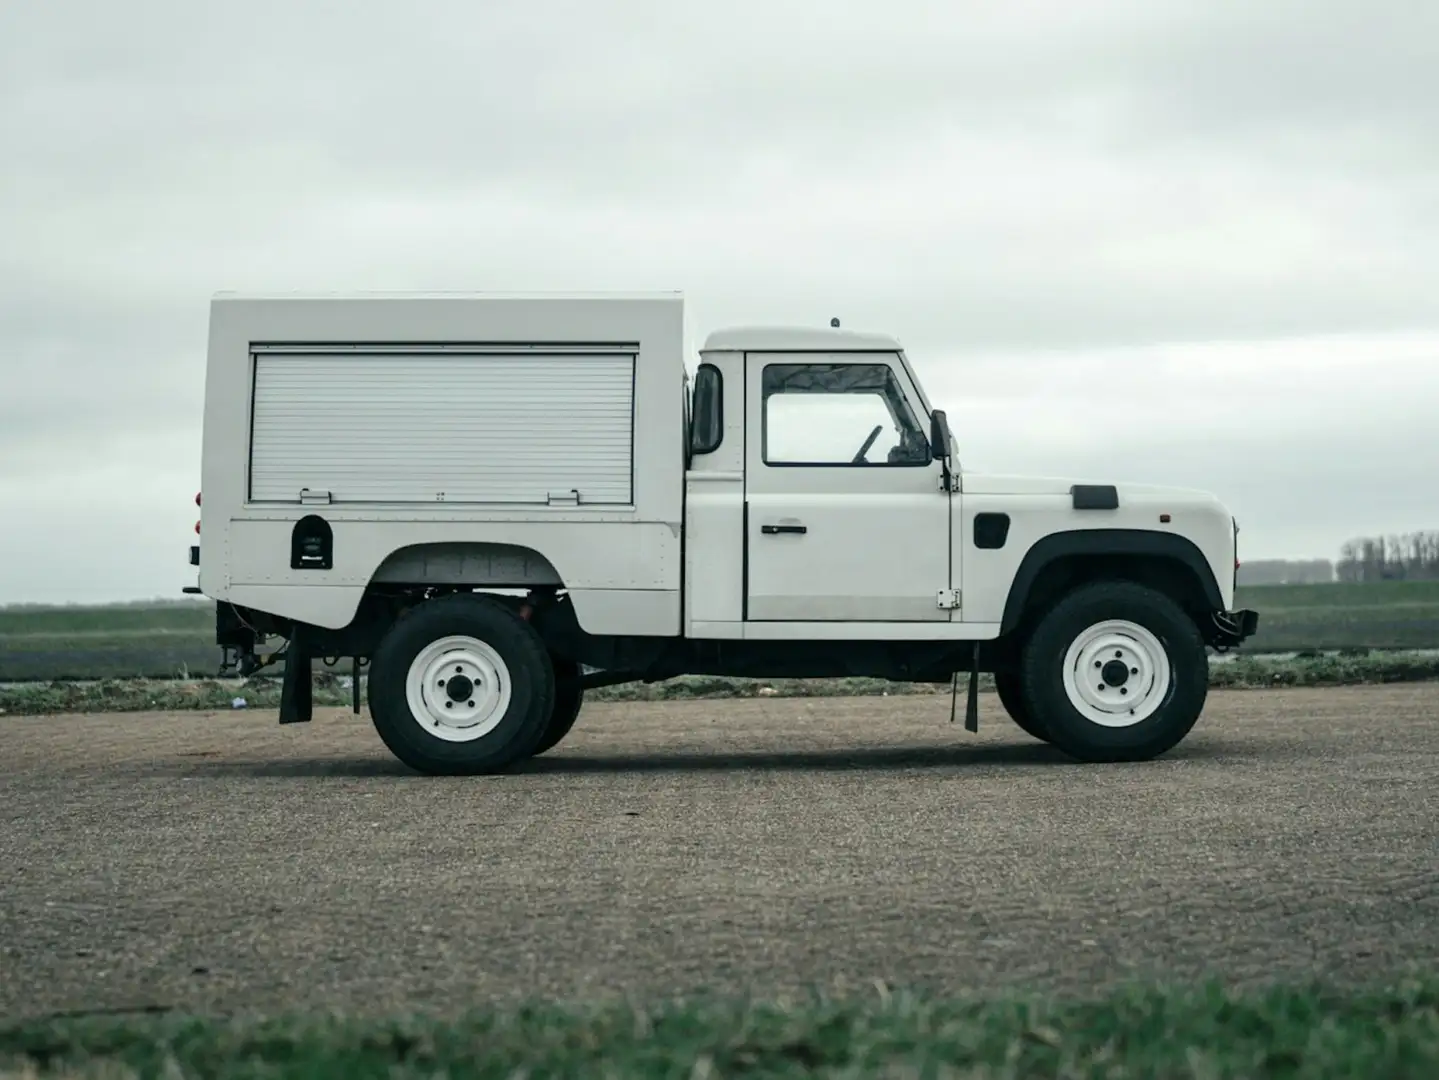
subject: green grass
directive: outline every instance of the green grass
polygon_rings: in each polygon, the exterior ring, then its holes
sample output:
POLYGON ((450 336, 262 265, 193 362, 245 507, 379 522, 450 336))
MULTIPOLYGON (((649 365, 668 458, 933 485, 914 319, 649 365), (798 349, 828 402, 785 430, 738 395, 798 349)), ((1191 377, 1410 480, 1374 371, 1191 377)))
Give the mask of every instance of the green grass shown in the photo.
POLYGON ((693 1078, 698 1077, 872 1077, 1244 1078, 1430 1080, 1439 1075, 1439 981, 1432 980, 1355 993, 1303 986, 1242 993, 1213 984, 1189 988, 1132 988, 1089 1000, 1024 998, 940 999, 879 988, 863 998, 760 1003, 705 1000, 656 1006, 540 1004, 503 1011, 479 1011, 451 1020, 416 1016, 382 1020, 320 1015, 285 1018, 227 1019, 177 1015, 40 1020, 0 1026, 0 1067, 35 1076, 276 1077, 346 1078, 461 1077, 693 1078))
POLYGON ((208 601, 183 600, 170 603, 153 602, 99 607, 0 607, 0 682, 139 677, 168 678, 189 674, 212 675, 218 668, 222 654, 214 642, 214 605, 208 601))
MULTIPOLYGON (((262 677, 241 683, 204 680, 184 682, 128 679, 83 683, 61 681, 0 688, 0 714, 35 715, 66 713, 201 710, 229 710, 236 696, 244 699, 247 708, 278 708, 280 685, 276 678, 262 677)), ((1259 689, 1289 687, 1330 687, 1439 680, 1439 656, 1377 652, 1369 655, 1286 658, 1247 657, 1210 665, 1210 685, 1218 689, 1259 689)), ((651 684, 633 683, 595 689, 587 694, 586 701, 659 701, 761 697, 816 697, 949 694, 949 685, 898 683, 873 678, 785 679, 766 680, 700 676, 684 676, 651 684)), ((349 707, 352 692, 343 686, 337 673, 318 672, 313 683, 315 705, 349 707)), ((980 689, 993 689, 992 679, 983 674, 980 689)), ((966 678, 960 677, 960 691, 965 690, 966 678)))
MULTIPOLYGON (((206 600, 102 607, 0 608, 0 682, 48 681, 57 679, 168 678, 181 674, 205 675, 217 671, 221 655, 214 643, 213 605, 206 600)), ((1439 648, 1439 582, 1388 582, 1365 585, 1252 586, 1240 589, 1236 604, 1257 609, 1261 615, 1259 632, 1244 649, 1249 654, 1355 647, 1410 649, 1439 648)))
POLYGON ((1259 631, 1244 647, 1247 652, 1272 652, 1353 647, 1428 649, 1439 648, 1439 581, 1350 584, 1255 586, 1238 589, 1235 606, 1252 608, 1260 612, 1259 631))
POLYGON ((170 602, 159 600, 100 606, 72 605, 23 605, 0 607, 0 635, 117 633, 129 631, 164 631, 214 634, 214 605, 212 601, 183 599, 170 602))

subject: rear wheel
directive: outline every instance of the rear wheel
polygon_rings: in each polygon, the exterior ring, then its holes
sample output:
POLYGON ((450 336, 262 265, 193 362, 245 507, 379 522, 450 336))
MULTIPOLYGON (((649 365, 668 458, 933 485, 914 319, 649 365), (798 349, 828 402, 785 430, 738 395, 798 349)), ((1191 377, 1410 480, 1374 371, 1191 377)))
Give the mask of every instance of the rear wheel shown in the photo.
POLYGON ((1110 581, 1081 586, 1061 599, 1042 619, 1026 643, 1022 660, 1022 696, 1050 742, 1071 757, 1090 762, 1147 760, 1165 753, 1185 737, 1197 721, 1208 696, 1208 660, 1202 638, 1193 620, 1166 594, 1134 583, 1110 581))
POLYGON ((581 670, 577 663, 554 657, 553 662, 555 673, 555 692, 554 705, 544 735, 533 755, 542 754, 551 749, 564 739, 573 728, 583 704, 583 688, 580 682, 581 670))
POLYGON ((1023 700, 1021 677, 1017 672, 995 673, 994 679, 998 696, 1002 705, 1010 717, 1024 732, 1041 741, 1048 742, 1048 737, 1043 728, 1036 720, 1023 700))
POLYGON ((534 629, 514 612, 492 600, 465 592, 430 600, 404 614, 386 634, 371 662, 368 698, 373 722, 383 742, 402 762, 419 771, 434 774, 475 774, 496 772, 532 754, 545 734, 555 697, 555 681, 548 654, 534 629))

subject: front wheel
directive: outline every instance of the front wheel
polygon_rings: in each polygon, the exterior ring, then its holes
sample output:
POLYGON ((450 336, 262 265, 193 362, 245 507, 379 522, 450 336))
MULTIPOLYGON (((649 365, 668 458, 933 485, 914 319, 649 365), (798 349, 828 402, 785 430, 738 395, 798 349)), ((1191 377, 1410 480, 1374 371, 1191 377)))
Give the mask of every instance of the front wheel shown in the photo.
POLYGON ((1021 670, 1023 696, 1050 743, 1073 758, 1090 762, 1140 761, 1155 758, 1179 743, 1197 723, 1208 694, 1208 660, 1202 637, 1192 619, 1166 594, 1134 583, 1110 581, 1081 586, 1061 599, 1042 619, 1025 645, 1021 670))
POLYGON ((1021 676, 1016 673, 1005 672, 994 674, 996 690, 1001 704, 1011 718, 1021 730, 1040 741, 1049 742, 1048 736, 1045 732, 1043 726, 1039 724, 1023 698, 1021 676))

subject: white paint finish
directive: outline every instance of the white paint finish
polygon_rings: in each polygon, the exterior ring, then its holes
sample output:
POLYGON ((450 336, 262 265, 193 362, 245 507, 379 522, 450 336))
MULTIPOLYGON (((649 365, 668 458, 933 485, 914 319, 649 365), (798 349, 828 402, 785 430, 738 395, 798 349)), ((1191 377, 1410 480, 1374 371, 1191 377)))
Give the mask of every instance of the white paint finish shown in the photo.
MULTIPOLYGON (((408 296, 216 298, 211 311, 203 464, 205 554, 199 581, 206 594, 320 626, 341 627, 350 620, 369 580, 396 550, 443 545, 413 563, 429 574, 505 578, 472 583, 502 588, 535 580, 534 566, 546 559, 570 591, 581 626, 590 633, 782 640, 984 640, 996 636, 1009 586, 1024 554, 1035 541, 1056 530, 1117 527, 1176 532, 1195 541, 1209 562, 1227 606, 1232 605, 1233 540, 1229 513, 1205 492, 1122 484, 1116 512, 1073 512, 1067 479, 965 473, 962 495, 940 491, 938 463, 916 468, 769 468, 761 459, 758 369, 761 346, 776 361, 886 360, 926 431, 930 406, 894 338, 820 330, 740 329, 711 335, 702 358, 724 372, 725 440, 684 470, 684 318, 679 296, 408 296), (387 503, 323 506, 245 505, 252 345, 279 342, 311 346, 357 343, 391 352, 423 351, 428 365, 436 351, 465 342, 550 352, 634 344, 633 507, 387 503), (314 508, 332 523, 336 538, 334 570, 311 573, 288 568, 292 522, 314 508), (990 508, 1011 514, 1007 546, 994 553, 972 547, 973 516, 990 508), (763 535, 763 523, 798 517, 812 530, 803 537, 763 535), (963 585, 959 615, 938 607, 939 590, 963 585), (749 543, 750 619, 741 623, 745 543, 749 543), (743 536, 744 498, 750 501, 750 536, 743 536), (689 594, 680 608, 681 555, 689 594), (757 375, 745 380, 747 355, 757 375)), ((536 423, 504 445, 507 451, 525 438, 557 448, 556 462, 572 474, 594 462, 558 433, 539 430, 557 403, 580 425, 593 401, 568 378, 525 381, 521 407, 536 423)), ((330 372, 308 400, 343 410, 347 405, 324 395, 347 380, 330 372)), ((360 400, 383 421, 389 390, 360 400)), ((384 473, 379 461, 356 474, 372 483, 384 473)), ((341 428, 326 434, 336 446, 354 433, 341 428)), ((401 479, 426 482, 413 462, 401 479)), ((421 396, 430 395, 436 372, 426 371, 421 396)), ((388 564, 403 578, 409 554, 388 564)), ((338 487, 338 480, 305 481, 298 485, 338 487)), ((416 421, 417 444, 434 433, 416 421)), ((290 434, 308 440, 310 423, 290 434)))
MULTIPOLYGON (((679 634, 679 590, 681 546, 678 530, 667 524, 638 522, 518 522, 426 521, 399 522, 328 515, 334 535, 334 568, 329 571, 292 570, 289 566, 289 540, 293 524, 305 512, 297 508, 286 518, 232 521, 229 589, 244 586, 294 586, 296 594, 274 593, 263 610, 323 626, 338 627, 349 623, 365 588, 392 552, 428 544, 442 545, 442 552, 483 536, 484 542, 543 553, 572 593, 579 624, 589 633, 679 634), (656 596, 641 605, 647 624, 607 603, 588 604, 584 598, 594 591, 604 595, 618 591, 656 596), (339 592, 347 599, 317 598, 316 592, 339 592), (641 627, 620 631, 615 626, 641 627)), ((469 584, 510 587, 528 584, 522 575, 473 581, 469 584)), ((521 564, 509 559, 497 564, 501 570, 516 570, 521 564)))
MULTIPOLYGON (((364 586, 355 586, 227 583, 220 598, 239 605, 321 627, 336 629, 344 627, 352 620, 364 593, 364 586)), ((207 588, 206 595, 212 595, 207 588)))
POLYGON ((846 351, 879 352, 898 352, 902 346, 890 335, 858 332, 842 329, 783 326, 744 326, 720 329, 709 333, 700 352, 842 352, 846 351))
MULTIPOLYGON (((963 491, 974 494, 1035 495, 1069 495, 1072 486, 1115 483, 1110 480, 981 473, 964 471, 960 478, 963 491)), ((1133 498, 1157 496, 1175 499, 1187 504, 1220 506, 1212 494, 1200 490, 1168 486, 1125 482, 1118 485, 1124 493, 1133 498)))
POLYGON ((1124 620, 1109 620, 1087 627, 1071 643, 1063 659, 1063 683, 1069 703, 1086 719, 1100 726, 1112 728, 1131 727, 1149 718, 1162 706, 1172 684, 1172 670, 1167 652, 1156 636, 1143 626, 1124 620), (1111 666, 1117 669, 1117 679, 1108 677, 1111 666))
MULTIPOLYGON (((999 623, 923 622, 853 622, 827 621, 823 622, 748 622, 742 624, 744 640, 866 641, 871 640, 914 641, 969 641, 992 640, 999 635, 999 623)), ((697 633, 696 636, 725 637, 725 633, 697 633)))
MULTIPOLYGON (((949 622, 955 612, 938 607, 937 591, 950 587, 950 496, 941 489, 941 464, 899 467, 835 466, 766 466, 762 448, 762 375, 766 364, 797 362, 793 356, 751 353, 746 355, 746 498, 748 502, 748 621, 949 622), (808 530, 802 535, 764 533, 765 525, 797 525, 808 530)), ((884 364, 894 373, 906 398, 915 399, 907 375, 892 357, 881 354, 862 361, 884 364)), ((856 358, 817 353, 804 362, 841 363, 856 358)), ((860 431, 852 451, 858 451, 867 432, 860 431)))
POLYGON ((1100 529, 1133 529, 1178 535, 1195 542, 1214 575, 1225 607, 1233 605, 1233 537, 1230 513, 1207 493, 1145 485, 1117 484, 1120 506, 1115 511, 1079 511, 1072 508, 1070 490, 1073 480, 1029 478, 996 478, 965 472, 955 545, 962 569, 963 619, 981 623, 1001 621, 1012 580, 1031 546, 1046 536, 1061 531, 1100 529), (973 543, 974 516, 986 512, 1008 513, 1011 523, 1005 546, 999 549, 979 549, 973 543), (1022 494, 991 493, 1028 485, 1032 490, 1022 494), (1159 522, 1160 513, 1170 513, 1170 523, 1159 522))
MULTIPOLYGON (((551 525, 541 522, 499 522, 478 527, 471 522, 394 522, 349 519, 327 514, 334 536, 334 563, 331 571, 294 570, 289 567, 291 524, 305 512, 297 508, 289 519, 235 521, 230 525, 234 546, 230 559, 232 580, 237 584, 366 585, 392 552, 427 544, 456 545, 470 540, 541 552, 568 587, 674 589, 679 587, 681 544, 676 530, 666 524, 573 522, 551 525)), ((473 582, 499 586, 526 585, 524 577, 473 582)))
POLYGON ((681 600, 678 588, 668 591, 628 589, 583 589, 568 590, 580 626, 588 633, 656 637, 676 637, 681 633, 681 600))
POLYGON ((503 720, 512 698, 513 680, 505 661, 492 646, 476 638, 465 636, 447 636, 429 644, 416 655, 407 672, 405 687, 407 703, 412 717, 428 734, 447 742, 464 743, 476 741, 493 731, 503 720), (466 691, 458 695, 451 691, 466 691))
MULTIPOLYGON (((366 581, 391 552, 416 544, 479 542, 511 544, 541 552, 577 594, 576 615, 591 633, 677 634, 680 630, 679 590, 684 460, 683 425, 684 342, 683 303, 680 296, 570 296, 404 295, 273 297, 219 296, 211 304, 202 467, 204 556, 199 577, 204 594, 324 626, 344 626, 352 616, 366 581), (327 345, 354 343, 383 347, 428 349, 465 342, 518 347, 579 347, 618 343, 635 346, 634 405, 635 413, 633 507, 491 507, 392 503, 293 508, 246 505, 252 344, 327 345), (336 567, 327 573, 289 570, 289 533, 294 520, 312 508, 320 511, 336 530, 336 567), (630 613, 619 596, 639 596, 630 613)), ((567 444, 547 435, 532 440, 563 461, 567 444)), ((536 398, 553 400, 552 385, 536 398)))
POLYGON ((342 353, 260 352, 255 358, 250 494, 254 502, 298 502, 302 489, 330 492, 334 503, 437 503, 547 504, 547 495, 578 490, 581 505, 631 503, 635 355, 623 352, 372 352, 356 350, 342 353))
POLYGON ((737 621, 742 618, 743 564, 743 480, 699 480, 691 473, 686 504, 685 585, 685 620, 688 627, 699 621, 737 621))
POLYGON ((685 570, 685 632, 693 636, 695 624, 709 622, 738 622, 742 619, 744 548, 744 449, 745 443, 744 362, 742 353, 702 353, 701 361, 718 369, 721 379, 722 423, 720 444, 710 453, 694 455, 686 477, 685 570))
MULTIPOLYGON (((745 624, 739 621, 686 621, 686 636, 697 639, 718 640, 742 640, 745 636, 745 624)), ((788 624, 768 624, 784 628, 788 624)), ((792 636, 786 630, 785 637, 792 636)))

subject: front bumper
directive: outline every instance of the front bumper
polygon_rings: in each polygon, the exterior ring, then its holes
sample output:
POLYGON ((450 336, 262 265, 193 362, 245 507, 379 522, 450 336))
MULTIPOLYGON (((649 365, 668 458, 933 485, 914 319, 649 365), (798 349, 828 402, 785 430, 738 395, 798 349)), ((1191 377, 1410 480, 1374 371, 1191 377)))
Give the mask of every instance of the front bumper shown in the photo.
POLYGON ((1237 646, 1256 632, 1259 618, 1258 612, 1250 609, 1242 609, 1235 611, 1217 611, 1213 613, 1212 620, 1213 624, 1210 634, 1210 644, 1224 648, 1237 646))

